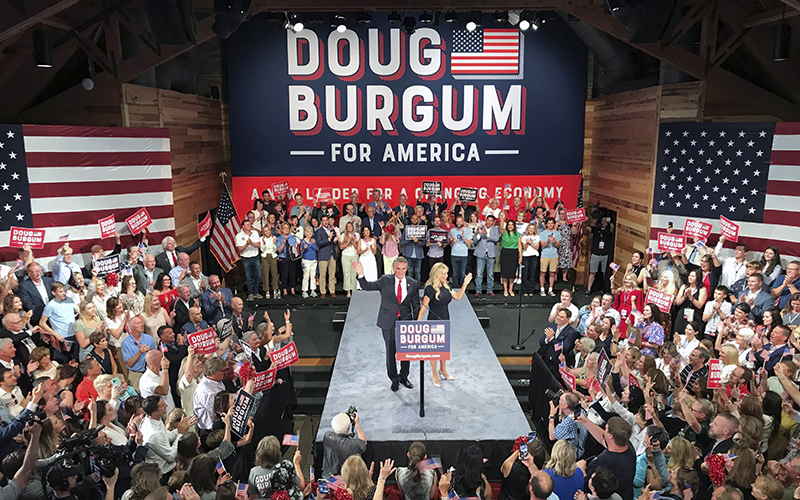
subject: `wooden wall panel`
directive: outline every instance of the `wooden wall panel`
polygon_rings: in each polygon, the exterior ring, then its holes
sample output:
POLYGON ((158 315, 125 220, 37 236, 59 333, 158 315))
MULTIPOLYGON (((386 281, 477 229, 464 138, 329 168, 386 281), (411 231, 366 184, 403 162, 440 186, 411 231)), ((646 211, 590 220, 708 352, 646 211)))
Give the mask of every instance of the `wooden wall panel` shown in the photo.
MULTIPOLYGON (((197 237, 197 215, 218 206, 222 188, 221 171, 230 176, 230 156, 227 107, 220 101, 193 95, 129 84, 122 85, 122 114, 124 126, 137 127, 167 127, 170 131, 171 159, 173 179, 173 197, 176 239, 181 245, 191 244, 197 237)), ((199 250, 192 257, 199 259, 199 250)))
MULTIPOLYGON (((597 98, 586 102, 586 111, 583 172, 584 184, 584 204, 589 212, 595 202, 617 212, 615 259, 618 263, 628 263, 633 251, 646 249, 648 245, 654 185, 659 123, 663 121, 701 121, 704 98, 704 85, 700 82, 666 86, 659 86, 597 98)), ((590 238, 583 238, 582 257, 578 270, 578 281, 585 283, 588 273, 590 238)))

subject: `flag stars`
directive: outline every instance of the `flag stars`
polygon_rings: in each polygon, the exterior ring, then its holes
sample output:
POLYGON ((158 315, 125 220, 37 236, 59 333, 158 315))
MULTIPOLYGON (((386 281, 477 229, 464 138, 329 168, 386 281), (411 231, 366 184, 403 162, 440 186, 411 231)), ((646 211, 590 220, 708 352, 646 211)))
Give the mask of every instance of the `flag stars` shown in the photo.
POLYGON ((22 221, 24 218, 24 216, 20 213, 19 213, 16 215, 17 221, 22 221))
POLYGON ((733 172, 734 175, 738 175, 740 174, 740 170, 737 168, 738 169, 734 169, 733 172))
POLYGON ((707 133, 705 130, 703 131, 701 131, 700 136, 702 137, 706 137, 707 133))
POLYGON ((729 182, 729 178, 726 177, 722 179, 723 184, 728 184, 729 182))
POLYGON ((683 133, 683 137, 688 137, 689 133, 688 131, 684 131, 683 133))
POLYGON ((693 176, 688 176, 687 178, 687 182, 692 182, 693 178, 693 176))
POLYGON ((720 197, 720 201, 723 203, 727 201, 727 196, 724 195, 720 197))
POLYGON ((666 189, 667 186, 666 183, 662 183, 661 185, 661 189, 666 189))
POLYGON ((4 164, 6 163, 0 162, 0 170, 6 170, 6 166, 8 165, 4 164))
POLYGON ((741 181, 743 185, 748 185, 749 183, 749 179, 746 178, 741 181))
POLYGON ((713 161, 711 158, 708 158, 706 161, 707 164, 710 165, 714 162, 713 161))
POLYGON ((705 194, 703 196, 703 200, 706 201, 708 201, 709 197, 709 195, 705 194))
POLYGON ((667 155, 669 154, 670 150, 670 148, 669 150, 668 148, 664 150, 664 154, 667 155))
POLYGON ((665 206, 665 202, 666 201, 663 200, 659 201, 659 206, 663 206, 661 207, 665 206))
POLYGON ((700 191, 701 187, 700 185, 695 185, 695 191, 700 191))
POLYGON ((10 159, 16 159, 17 155, 17 153, 15 152, 10 152, 9 155, 10 159))
POLYGON ((682 174, 685 171, 685 167, 681 167, 680 166, 679 170, 682 174))
POLYGON ((732 162, 732 160, 728 159, 726 159, 725 164, 726 166, 730 166, 732 162))
POLYGON ((719 187, 717 186, 713 186, 712 189, 712 191, 716 193, 717 192, 719 191, 719 187))
POLYGON ((681 149, 681 151, 680 151, 682 155, 685 155, 687 151, 686 149, 681 149))
POLYGON ((668 131, 665 132, 665 136, 668 137, 670 137, 672 134, 672 132, 668 130, 668 131))
POLYGON ((670 198, 674 198, 674 193, 670 192, 669 194, 668 192, 668 197, 670 198))
POLYGON ((679 144, 679 140, 674 140, 673 143, 674 146, 678 146, 679 144))
POLYGON ((745 166, 751 166, 752 162, 752 161, 748 159, 744 163, 745 166))
POLYGON ((720 131, 719 136, 721 137, 725 137, 726 133, 725 131, 720 131))
POLYGON ((758 177, 760 174, 760 170, 755 170, 753 173, 754 176, 758 177))
POLYGON ((18 180, 19 178, 19 174, 17 172, 13 172, 11 176, 13 180, 18 180))
POLYGON ((715 174, 718 175, 721 173, 721 169, 717 168, 714 171, 715 174))
POLYGON ((11 211, 12 208, 11 205, 7 204, 4 207, 5 211, 11 211))
POLYGON ((753 147, 755 143, 755 142, 751 140, 747 142, 747 146, 749 147, 753 147))
POLYGON ((684 188, 683 184, 678 184, 677 186, 678 190, 683 190, 683 186, 684 188))
POLYGON ((734 141, 730 140, 732 141, 728 141, 728 147, 733 147, 734 145, 734 141))
POLYGON ((723 150, 718 150, 717 153, 718 156, 722 156, 723 154, 723 150))
POLYGON ((739 133, 739 137, 741 138, 745 137, 745 133, 744 131, 740 131, 739 133))
POLYGON ((691 194, 690 193, 686 193, 685 196, 685 197, 688 201, 691 197, 691 194))
POLYGON ((715 141, 714 140, 710 140, 709 143, 709 147, 713 147, 715 145, 715 141))
POLYGON ((673 158, 672 159, 672 163, 677 163, 677 158, 675 157, 673 158))
POLYGON ((690 143, 691 146, 695 146, 697 143, 697 141, 695 140, 691 140, 690 143))
POLYGON ((751 209, 750 207, 748 211, 749 213, 750 214, 755 214, 755 208, 751 207, 751 209))
POLYGON ((0 142, 0 149, 4 149, 4 143, 0 142))
POLYGON ((764 151, 760 150, 756 152, 756 154, 758 157, 762 157, 763 156, 763 152, 764 151))
POLYGON ((698 167, 697 166, 696 171, 698 174, 701 173, 702 173, 702 167, 698 167))
POLYGON ((751 195, 755 196, 756 194, 757 196, 758 190, 756 189, 752 189, 751 191, 751 195))
POLYGON ((682 204, 680 201, 677 201, 675 204, 677 208, 680 208, 682 204))
POLYGON ((738 188, 735 187, 731 188, 732 195, 733 194, 737 194, 738 192, 738 188))
POLYGON ((740 198, 740 202, 741 204, 745 204, 746 202, 747 201, 745 197, 741 197, 743 198, 740 198))
POLYGON ((688 161, 689 164, 693 164, 694 163, 694 159, 693 158, 689 158, 688 161))
POLYGON ((693 209, 695 209, 695 210, 699 208, 699 204, 695 202, 693 205, 693 209))
POLYGON ((736 208, 734 205, 731 205, 729 208, 729 210, 730 212, 734 212, 736 208))
POLYGON ((8 188, 11 187, 7 184, 5 183, 1 185, 2 189, 2 190, 6 191, 10 189, 8 188))
POLYGON ((664 172, 668 171, 668 166, 664 166, 663 169, 664 172))
POLYGON ((759 137, 763 138, 766 137, 767 132, 766 131, 762 131, 759 133, 759 137))
POLYGON ((670 180, 674 181, 676 178, 676 177, 674 174, 670 176, 670 180))
POLYGON ((705 183, 709 183, 710 181, 710 177, 705 177, 704 180, 705 183))
POLYGON ((704 155, 705 152, 704 149, 700 149, 699 151, 698 149, 698 155, 704 155))
POLYGON ((15 132, 9 131, 7 133, 7 138, 11 139, 14 138, 15 134, 13 133, 15 132))
POLYGON ((737 157, 741 157, 743 153, 741 150, 737 150, 736 155, 737 157))
POLYGON ((712 204, 710 207, 712 211, 715 211, 717 209, 717 205, 716 204, 712 204))
POLYGON ((22 197, 20 194, 16 193, 14 196, 15 201, 20 201, 22 197))

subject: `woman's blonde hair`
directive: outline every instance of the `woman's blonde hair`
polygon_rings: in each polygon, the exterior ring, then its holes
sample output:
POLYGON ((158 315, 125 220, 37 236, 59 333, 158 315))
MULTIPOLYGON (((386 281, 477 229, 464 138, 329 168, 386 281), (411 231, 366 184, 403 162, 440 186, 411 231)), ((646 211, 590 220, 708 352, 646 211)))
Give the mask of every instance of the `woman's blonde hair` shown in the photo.
POLYGON ((635 273, 631 272, 625 275, 623 279, 623 286, 624 284, 624 279, 630 279, 633 285, 634 290, 635 289, 639 289, 638 278, 638 277, 635 273))
POLYGON ((341 470, 341 478, 344 481, 354 500, 364 500, 371 486, 371 482, 365 462, 360 455, 352 455, 343 464, 341 470))
POLYGON ((674 295, 676 292, 675 276, 673 272, 669 270, 665 270, 661 275, 659 279, 659 284, 662 279, 666 277, 668 281, 668 285, 663 291, 670 294, 674 295))
POLYGON ((565 478, 569 478, 573 476, 577 467, 576 460, 576 453, 574 447, 569 444, 566 440, 561 439, 556 442, 553 447, 551 453, 551 457, 545 466, 545 469, 552 469, 558 475, 565 478))
POLYGON ((449 269, 443 262, 437 262, 430 270, 429 278, 426 284, 432 286, 436 292, 435 297, 438 300, 440 296, 441 287, 443 286, 449 290, 450 290, 449 284, 446 281, 444 285, 441 284, 441 277, 448 274, 449 269))
POLYGON ((730 344, 723 345, 721 350, 724 355, 722 358, 723 364, 731 364, 736 366, 740 366, 738 349, 734 346, 730 344), (730 359, 734 360, 733 363, 729 363, 726 361, 730 359))
POLYGON ((176 429, 178 424, 185 415, 183 410, 180 408, 173 408, 167 415, 165 419, 165 429, 170 430, 176 429))
POLYGON ((534 223, 530 223, 526 226, 525 233, 527 235, 529 231, 529 229, 533 228, 532 234, 534 235, 538 235, 538 225, 534 223))
POLYGON ((666 468, 670 471, 678 469, 682 467, 693 467, 695 460, 695 454, 693 446, 689 441, 682 437, 678 436, 671 439, 668 446, 670 451, 669 456, 669 461, 666 468))
POLYGON ((154 298, 158 297, 151 292, 145 296, 143 308, 144 315, 149 318, 154 317, 159 311, 160 313, 161 307, 160 300, 157 299, 158 305, 155 311, 152 308, 152 303, 154 298))
POLYGON ((88 317, 85 312, 85 308, 90 304, 94 305, 94 303, 86 300, 82 300, 80 304, 79 309, 79 313, 80 319, 82 319, 85 323, 91 320, 99 320, 96 310, 93 318, 88 317))

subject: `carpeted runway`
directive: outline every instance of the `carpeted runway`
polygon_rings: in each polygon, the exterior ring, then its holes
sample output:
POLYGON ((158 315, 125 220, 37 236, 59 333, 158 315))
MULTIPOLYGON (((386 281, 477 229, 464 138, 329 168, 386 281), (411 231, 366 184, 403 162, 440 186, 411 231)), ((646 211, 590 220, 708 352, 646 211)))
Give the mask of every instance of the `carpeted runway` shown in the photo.
POLYGON ((430 379, 430 365, 426 361, 425 380, 426 418, 419 417, 419 362, 412 362, 410 379, 415 385, 414 389, 401 388, 397 393, 390 391, 390 382, 385 372, 385 351, 380 329, 375 324, 381 296, 373 292, 356 292, 350 304, 316 440, 319 450, 325 432, 330 431, 330 421, 337 413, 346 411, 351 404, 356 406, 370 446, 377 457, 391 457, 404 463, 408 444, 416 440, 425 441, 429 451, 452 459, 457 448, 468 442, 480 442, 489 460, 499 465, 505 459, 514 439, 529 432, 529 426, 516 397, 468 299, 452 302, 450 306, 452 340, 451 345, 452 359, 447 369, 456 381, 442 381, 442 388, 435 388, 430 379))

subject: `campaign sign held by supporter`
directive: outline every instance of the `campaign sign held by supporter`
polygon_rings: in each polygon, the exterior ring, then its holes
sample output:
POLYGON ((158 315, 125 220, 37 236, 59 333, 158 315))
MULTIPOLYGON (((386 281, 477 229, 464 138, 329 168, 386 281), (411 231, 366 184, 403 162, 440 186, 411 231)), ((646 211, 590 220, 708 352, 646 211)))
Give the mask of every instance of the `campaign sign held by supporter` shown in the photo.
POLYGON ((146 208, 142 208, 133 215, 125 220, 133 236, 138 234, 152 223, 152 220, 146 208))
POLYGON ((669 313, 673 298, 671 294, 653 288, 649 288, 645 298, 645 303, 654 303, 662 313, 669 313))
POLYGON ((114 236, 116 231, 116 225, 115 214, 111 214, 111 215, 102 219, 98 220, 98 223, 100 228, 101 238, 103 239, 114 236))
POLYGON ((209 354, 213 353, 217 350, 216 343, 216 335, 213 330, 213 329, 209 328, 198 332, 188 333, 188 340, 190 344, 194 349, 196 354, 209 354))
POLYGON ((698 238, 704 241, 707 241, 713 229, 713 225, 708 223, 691 219, 687 219, 683 231, 684 235, 698 238))
POLYGON ((10 236, 9 247, 20 248, 26 245, 30 246, 33 249, 44 249, 44 244, 45 230, 41 229, 34 229, 11 227, 10 230, 10 236))
POLYGON ((641 390, 642 388, 637 377, 632 373, 629 373, 628 381, 630 387, 636 387, 640 389, 641 390))
POLYGON ((243 390, 240 390, 236 395, 234 406, 234 412, 231 418, 231 431, 241 438, 242 438, 246 435, 248 430, 247 422, 256 398, 243 390))
POLYGON ((709 367, 707 386, 708 389, 717 389, 721 388, 722 384, 722 370, 723 364, 722 360, 718 359, 711 359, 708 363, 708 369, 709 367))
POLYGON ((120 268, 120 255, 118 254, 107 257, 105 257, 95 260, 93 268, 98 272, 98 276, 104 276, 112 272, 118 272, 120 268))
POLYGON ((427 229, 426 225, 408 225, 404 227, 406 232, 405 237, 410 240, 414 238, 423 239, 426 237, 427 229))
POLYGON ((449 232, 443 229, 431 229, 429 232, 429 239, 431 243, 438 243, 447 244, 449 237, 449 232))
POLYGON ((277 369, 273 368, 263 372, 256 372, 253 378, 254 381, 253 390, 255 393, 264 391, 269 389, 273 387, 275 382, 276 378, 277 369))
POLYGON ((686 238, 685 236, 673 234, 665 232, 658 232, 658 250, 665 252, 681 252, 686 245, 686 238))
POLYGON ((281 182, 272 183, 271 188, 272 193, 273 197, 280 197, 289 193, 290 187, 289 181, 283 181, 281 182))
POLYGON ((573 391, 576 390, 576 380, 575 376, 571 374, 567 371, 565 366, 559 366, 559 373, 566 387, 573 391))
POLYGON ((233 319, 226 321, 223 325, 219 330, 219 337, 221 342, 226 340, 228 338, 233 334, 233 319))
POLYGON ((575 209, 569 209, 565 211, 566 221, 569 224, 581 222, 586 221, 587 219, 584 208, 577 208, 575 209))
POLYGON ((332 188, 318 188, 314 190, 314 204, 319 203, 327 203, 333 200, 332 188))
POLYGON ((477 188, 459 188, 459 200, 464 201, 473 202, 477 200, 477 188))
POLYGON ((739 225, 735 223, 723 216, 720 216, 720 222, 721 234, 726 237, 729 241, 738 241, 739 225))
POLYGON ((450 359, 450 323, 448 319, 438 321, 396 321, 396 360, 403 361, 442 359, 450 359))
POLYGON ((422 186, 422 195, 437 195, 441 194, 442 188, 442 181, 423 181, 422 186))
POLYGON ((203 219, 198 225, 198 232, 199 238, 207 237, 210 233, 212 225, 212 220, 210 211, 203 219))
POLYGON ((604 348, 600 353, 597 363, 597 377, 601 385, 605 384, 612 371, 612 365, 604 348))
POLYGON ((299 355, 295 343, 293 341, 284 347, 270 353, 270 358, 272 362, 272 368, 279 370, 296 363, 299 361, 299 355))

